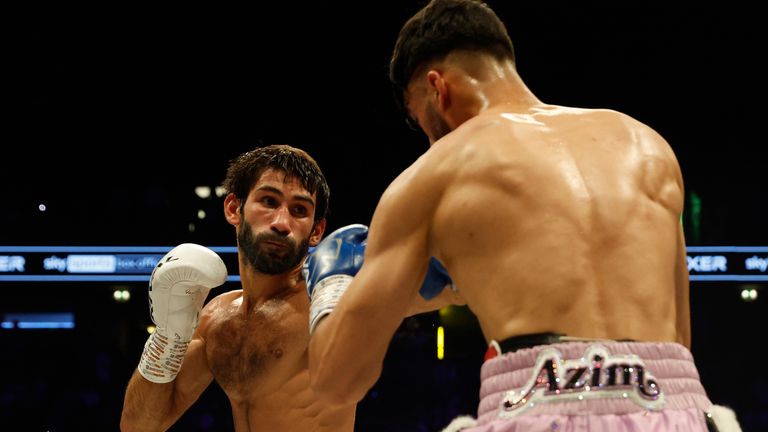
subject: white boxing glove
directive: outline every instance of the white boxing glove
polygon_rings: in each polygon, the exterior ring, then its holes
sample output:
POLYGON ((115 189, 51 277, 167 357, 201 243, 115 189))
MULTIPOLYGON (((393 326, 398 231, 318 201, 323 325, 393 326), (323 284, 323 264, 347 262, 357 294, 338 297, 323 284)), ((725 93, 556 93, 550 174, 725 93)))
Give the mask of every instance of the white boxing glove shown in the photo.
POLYGON ((190 243, 184 243, 169 251, 157 264, 150 277, 149 292, 150 308, 152 319, 156 326, 155 332, 148 337, 138 367, 140 374, 148 380, 157 383, 166 383, 174 380, 180 369, 189 343, 197 326, 200 312, 210 289, 221 285, 226 281, 228 273, 225 265, 218 255, 206 247, 190 243))

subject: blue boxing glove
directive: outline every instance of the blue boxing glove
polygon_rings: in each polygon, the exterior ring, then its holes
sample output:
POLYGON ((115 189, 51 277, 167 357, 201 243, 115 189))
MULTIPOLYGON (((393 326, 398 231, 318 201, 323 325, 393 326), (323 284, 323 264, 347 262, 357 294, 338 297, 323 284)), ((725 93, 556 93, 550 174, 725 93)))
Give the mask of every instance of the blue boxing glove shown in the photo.
POLYGON ((309 325, 311 334, 321 319, 332 311, 349 284, 362 266, 367 239, 368 227, 361 224, 353 224, 338 229, 321 241, 308 256, 304 266, 307 288, 310 299, 309 325))
POLYGON ((444 266, 435 257, 431 257, 427 274, 419 291, 420 294, 424 299, 429 300, 433 298, 442 292, 446 285, 450 285, 453 290, 455 291, 452 280, 444 266))

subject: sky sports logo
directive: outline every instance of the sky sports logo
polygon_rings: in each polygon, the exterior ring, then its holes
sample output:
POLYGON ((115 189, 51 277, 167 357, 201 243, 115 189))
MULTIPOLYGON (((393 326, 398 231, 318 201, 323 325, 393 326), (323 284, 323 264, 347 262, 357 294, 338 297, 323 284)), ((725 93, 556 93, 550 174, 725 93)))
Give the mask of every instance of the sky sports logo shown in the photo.
POLYGON ((63 258, 56 255, 44 258, 43 263, 43 269, 49 271, 53 270, 61 272, 72 273, 95 273, 106 274, 123 273, 146 274, 150 273, 160 259, 163 255, 84 255, 76 254, 78 255, 69 255, 63 258))

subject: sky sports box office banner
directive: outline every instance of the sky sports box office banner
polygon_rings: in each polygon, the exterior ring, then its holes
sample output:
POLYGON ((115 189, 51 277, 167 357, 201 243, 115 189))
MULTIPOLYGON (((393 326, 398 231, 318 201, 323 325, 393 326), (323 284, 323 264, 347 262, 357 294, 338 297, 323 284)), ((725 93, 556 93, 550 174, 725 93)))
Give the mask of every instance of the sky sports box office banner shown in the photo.
MULTIPOLYGON (((105 247, 83 246, 0 246, 0 282, 148 282, 150 274, 157 263, 173 246, 109 246, 105 247)), ((768 247, 742 246, 692 246, 687 248, 687 262, 691 281, 768 282, 768 247)), ((222 257, 230 273, 228 281, 239 281, 236 247, 224 246, 208 246, 222 257)))
MULTIPOLYGON (((97 247, 87 246, 73 247, 51 246, 0 246, 0 285, 11 282, 125 282, 148 283, 151 272, 158 262, 172 247, 168 246, 131 246, 97 247)), ((687 248, 687 263, 691 281, 752 283, 768 281, 768 247, 716 246, 693 246, 687 248)), ((0 330, 22 329, 71 329, 75 327, 74 314, 70 312, 42 313, 31 312, 9 313, 0 314, 0 330)), ((240 281, 236 247, 209 247, 221 256, 229 271, 228 283, 240 281)), ((116 301, 121 291, 116 291, 116 301)))

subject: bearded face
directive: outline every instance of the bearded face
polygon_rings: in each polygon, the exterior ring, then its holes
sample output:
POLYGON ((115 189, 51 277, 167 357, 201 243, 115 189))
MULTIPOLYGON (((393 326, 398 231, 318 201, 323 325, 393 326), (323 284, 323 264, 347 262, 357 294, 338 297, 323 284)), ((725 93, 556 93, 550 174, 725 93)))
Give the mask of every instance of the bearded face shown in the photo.
POLYGON ((240 248, 249 263, 256 271, 270 275, 275 275, 287 272, 297 266, 308 252, 309 246, 309 239, 305 238, 297 245, 293 239, 272 231, 263 232, 255 235, 249 224, 243 223, 238 234, 238 240, 240 248))

